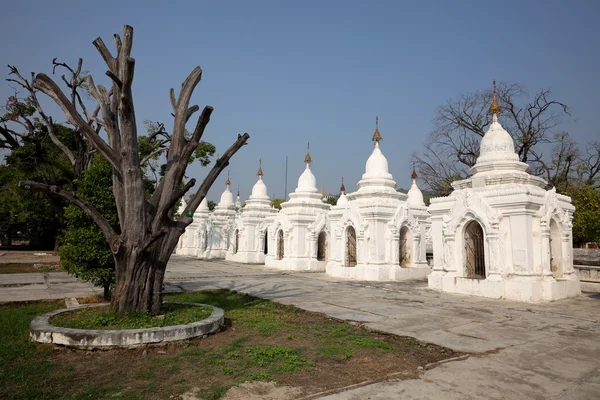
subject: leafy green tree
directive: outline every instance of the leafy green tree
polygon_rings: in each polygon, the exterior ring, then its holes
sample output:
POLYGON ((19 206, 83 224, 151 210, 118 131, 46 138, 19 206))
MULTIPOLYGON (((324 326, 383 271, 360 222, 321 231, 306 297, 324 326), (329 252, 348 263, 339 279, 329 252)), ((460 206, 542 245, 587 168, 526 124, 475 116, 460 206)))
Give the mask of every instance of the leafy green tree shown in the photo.
POLYGON ((336 205, 339 198, 339 196, 329 196, 325 199, 325 203, 329 204, 333 206, 335 206, 336 205))
POLYGON ((600 243, 600 191, 589 184, 576 188, 572 187, 568 193, 572 200, 573 204, 576 208, 573 221, 573 243, 578 246, 590 242, 600 243))
POLYGON ((207 205, 210 211, 213 211, 215 208, 217 204, 217 203, 211 200, 208 200, 207 203, 207 205))
POLYGON ((277 209, 281 210, 281 203, 285 202, 285 200, 281 198, 273 198, 272 200, 272 204, 275 209, 277 209))
MULTIPOLYGON (((115 281, 115 264, 113 256, 102 232, 93 221, 79 208, 70 204, 65 211, 66 227, 61 237, 61 245, 58 250, 61 260, 61 266, 70 273, 82 280, 87 281, 104 288, 104 297, 108 299, 110 294, 110 290, 115 281)), ((93 159, 89 168, 85 171, 80 179, 76 180, 78 197, 94 206, 113 227, 116 231, 119 225, 114 195, 111 189, 112 183, 112 168, 110 164, 104 157, 97 155, 93 159)))
MULTIPOLYGON (((30 247, 34 248, 55 249, 57 244, 55 239, 64 222, 63 209, 66 203, 64 200, 44 194, 27 192, 18 189, 17 184, 20 179, 36 179, 57 187, 66 188, 71 188, 74 175, 69 161, 65 154, 54 145, 50 139, 46 127, 37 121, 32 121, 30 133, 25 138, 16 137, 11 146, 0 140, 2 146, 9 149, 3 160, 4 164, 0 166, 0 236, 4 245, 10 245, 14 233, 18 230, 20 235, 30 239, 30 247)), ((74 146, 73 140, 74 132, 68 128, 60 125, 53 125, 54 132, 69 146, 74 146)), ((10 114, 5 113, 3 118, 10 114)))

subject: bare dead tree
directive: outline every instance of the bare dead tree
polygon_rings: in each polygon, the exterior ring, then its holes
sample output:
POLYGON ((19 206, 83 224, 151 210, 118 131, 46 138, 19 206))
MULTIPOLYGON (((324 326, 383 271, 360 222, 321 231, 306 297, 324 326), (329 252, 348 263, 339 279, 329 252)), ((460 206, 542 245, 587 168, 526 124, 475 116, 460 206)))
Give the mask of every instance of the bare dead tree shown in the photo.
MULTIPOLYGON (((425 151, 414 156, 420 176, 432 190, 448 187, 447 180, 453 177, 467 177, 468 169, 475 164, 479 153, 480 141, 491 122, 488 110, 493 94, 491 90, 462 94, 458 99, 448 101, 437 109, 434 120, 434 128, 426 140, 425 151)), ((521 106, 520 98, 527 97, 527 92, 524 87, 516 83, 500 83, 497 88, 497 98, 503 110, 502 125, 511 135, 515 142, 515 149, 521 161, 527 162, 540 145, 554 142, 554 130, 562 121, 565 116, 570 116, 569 108, 563 103, 552 99, 552 92, 548 89, 544 89, 535 94, 532 99, 521 106)), ((547 173, 537 169, 538 173, 544 175, 547 173)))
POLYGON ((577 170, 578 180, 583 184, 592 186, 596 188, 600 188, 600 141, 593 141, 586 146, 585 154, 582 155, 577 170))
POLYGON ((551 152, 550 160, 546 161, 541 153, 539 153, 534 149, 531 150, 530 170, 533 174, 544 177, 550 186, 555 187, 561 192, 566 192, 569 188, 571 181, 571 176, 576 169, 580 161, 580 151, 576 142, 566 133, 559 133, 555 135, 555 144, 551 152))
POLYGON ((237 140, 219 157, 181 216, 175 220, 173 210, 174 206, 195 184, 194 178, 183 185, 184 174, 189 160, 200 141, 209 122, 213 108, 207 105, 200 115, 190 138, 186 139, 184 134, 186 122, 200 109, 197 105, 190 106, 191 97, 201 78, 202 70, 197 66, 183 82, 178 97, 172 88, 170 94, 174 117, 174 122, 166 158, 167 164, 166 173, 150 199, 146 199, 144 188, 143 173, 138 151, 137 131, 132 89, 135 61, 131 56, 133 41, 133 28, 125 25, 123 38, 115 34, 116 56, 110 52, 101 38, 97 38, 93 43, 108 67, 106 74, 112 81, 112 89, 108 90, 102 85, 96 85, 90 75, 86 80, 90 93, 98 102, 101 118, 96 119, 108 137, 107 143, 77 109, 72 96, 70 100, 52 79, 44 74, 38 74, 33 81, 33 87, 48 95, 60 106, 68 121, 79 129, 90 144, 110 162, 113 168, 113 187, 119 220, 120 232, 116 232, 102 215, 93 207, 73 194, 48 185, 27 181, 18 183, 22 188, 44 192, 63 198, 81 208, 101 229, 114 254, 116 272, 116 286, 111 303, 118 312, 137 310, 159 313, 162 302, 161 288, 167 263, 183 231, 192 221, 192 215, 218 176, 228 164, 230 159, 248 140, 249 134, 238 135, 237 140))

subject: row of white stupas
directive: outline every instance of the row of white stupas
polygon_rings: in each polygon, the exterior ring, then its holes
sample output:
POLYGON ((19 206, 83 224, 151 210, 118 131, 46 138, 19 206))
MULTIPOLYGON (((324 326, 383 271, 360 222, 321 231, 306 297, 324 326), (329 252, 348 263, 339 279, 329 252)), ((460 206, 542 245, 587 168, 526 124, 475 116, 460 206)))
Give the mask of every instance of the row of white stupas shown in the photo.
POLYGON ((493 120, 481 143, 479 158, 471 170, 472 177, 452 183, 455 192, 446 197, 434 198, 427 209, 413 171, 411 187, 407 195, 397 191, 380 146, 381 137, 377 125, 373 136, 374 148, 356 192, 346 194, 343 183, 337 205, 331 206, 323 201, 310 166, 312 161, 309 152, 305 158, 306 167, 298 181, 298 185, 280 211, 273 208, 264 183, 262 167, 258 171, 258 179, 246 204, 242 208, 239 199, 234 203, 228 177, 225 191, 213 212, 209 212, 205 198, 194 216, 194 221, 181 238, 176 253, 205 259, 218 258, 244 263, 257 263, 284 270, 324 271, 330 275, 350 279, 384 281, 428 278, 429 288, 448 292, 532 302, 555 300, 580 295, 580 286, 572 262, 572 218, 574 210, 569 197, 545 189, 546 181, 527 173, 527 164, 520 162, 515 152, 513 139, 498 121, 499 108, 495 94, 490 110, 493 120), (426 241, 433 244, 433 266, 429 266, 426 260, 426 241))

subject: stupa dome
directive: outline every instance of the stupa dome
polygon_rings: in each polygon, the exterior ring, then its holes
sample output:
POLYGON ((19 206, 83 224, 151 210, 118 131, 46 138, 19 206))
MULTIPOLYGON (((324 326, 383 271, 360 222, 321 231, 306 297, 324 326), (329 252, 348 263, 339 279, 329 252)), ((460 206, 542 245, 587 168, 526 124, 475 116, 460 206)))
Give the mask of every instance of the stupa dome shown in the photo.
POLYGON ((496 114, 494 114, 492 123, 482 139, 480 146, 480 153, 477 161, 478 163, 488 161, 519 161, 518 155, 515 152, 515 147, 514 142, 511 136, 501 125, 496 114))
POLYGON ((425 205, 422 192, 421 192, 416 183, 416 179, 413 179, 411 187, 409 190, 407 194, 408 198, 407 199, 407 203, 411 206, 422 207, 426 206, 425 205))
POLYGON ((311 170, 309 163, 306 163, 306 167, 304 171, 299 178, 297 187, 296 192, 318 192, 318 189, 316 187, 316 179, 311 170))
POLYGON ((253 199, 261 199, 259 198, 268 199, 267 188, 265 184, 262 179, 262 176, 259 176, 259 177, 252 189, 252 193, 250 197, 253 199))
POLYGON ((386 158, 381 151, 379 147, 379 143, 376 141, 375 147, 372 153, 366 162, 365 175, 364 177, 377 177, 390 178, 388 163, 386 158))
POLYGON ((200 211, 209 211, 208 202, 206 196, 201 202, 197 210, 200 211))
POLYGON ((224 192, 222 194, 220 200, 219 205, 224 206, 234 205, 233 195, 230 189, 230 182, 229 177, 226 182, 226 188, 224 192))
POLYGON ((297 187, 295 192, 306 192, 315 193, 319 191, 316 187, 316 179, 311 170, 310 165, 312 161, 309 151, 308 150, 304 160, 306 166, 305 170, 299 178, 297 187))

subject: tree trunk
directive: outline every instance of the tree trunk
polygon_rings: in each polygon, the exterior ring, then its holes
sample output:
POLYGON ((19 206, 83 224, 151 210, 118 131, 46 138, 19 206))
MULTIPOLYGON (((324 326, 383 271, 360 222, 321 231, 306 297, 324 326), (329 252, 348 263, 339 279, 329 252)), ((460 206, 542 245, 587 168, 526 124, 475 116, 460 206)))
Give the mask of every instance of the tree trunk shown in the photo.
POLYGON ((103 288, 104 292, 103 291, 103 296, 104 300, 109 300, 110 298, 110 285, 106 284, 105 284, 103 288))
POLYGON ((153 243, 146 251, 140 252, 137 248, 132 251, 125 250, 129 247, 123 244, 120 252, 115 257, 115 281, 115 288, 112 299, 112 308, 119 313, 133 311, 144 312, 148 311, 152 314, 157 315, 161 312, 162 298, 162 288, 166 267, 169 259, 177 244, 180 235, 170 232, 164 238, 153 243))

